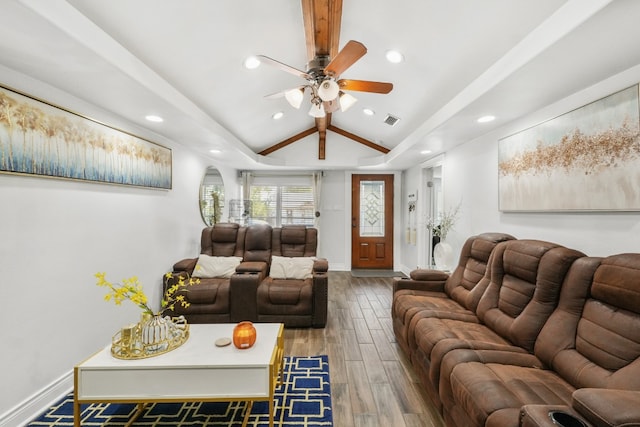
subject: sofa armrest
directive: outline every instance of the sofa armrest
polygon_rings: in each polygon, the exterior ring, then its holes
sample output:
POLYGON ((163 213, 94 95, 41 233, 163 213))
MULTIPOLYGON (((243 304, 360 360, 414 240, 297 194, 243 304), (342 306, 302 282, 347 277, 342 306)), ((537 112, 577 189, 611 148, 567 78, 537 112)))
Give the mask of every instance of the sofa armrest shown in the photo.
POLYGON ((234 322, 249 321, 254 322, 258 322, 257 297, 257 291, 259 284, 263 281, 266 276, 266 263, 257 262, 245 263, 248 264, 264 264, 261 270, 258 265, 244 265, 246 271, 238 272, 232 275, 230 279, 229 301, 230 305, 230 320, 234 322))
POLYGON ((263 275, 261 276, 266 276, 267 268, 267 263, 260 261, 242 261, 236 268, 236 273, 242 274, 247 273, 259 273, 263 275))
POLYGON ((316 258, 318 259, 314 260, 313 269, 314 273, 326 273, 328 270, 328 260, 323 258, 316 258))
POLYGON ((313 292, 313 302, 312 327, 317 328, 322 328, 326 327, 328 307, 328 275, 326 271, 315 271, 312 278, 313 292))
POLYGON ((591 423, 597 426, 603 425, 610 426, 625 426, 640 425, 640 391, 592 388, 584 388, 574 391, 572 397, 572 407, 583 417, 591 423))
POLYGON ((409 278, 393 278, 393 292, 404 289, 419 291, 444 292, 444 286, 449 277, 449 274, 442 271, 429 269, 419 269, 411 271, 409 278))
POLYGON ((520 427, 556 427, 559 425, 552 421, 551 412, 556 412, 563 413, 576 418, 582 422, 585 427, 590 426, 580 415, 569 406, 565 405, 543 405, 529 404, 522 407, 520 411, 520 427))
POLYGON ((173 271, 176 272, 187 272, 190 274, 192 274, 198 260, 198 258, 187 258, 189 259, 184 259, 180 261, 179 261, 173 265, 173 271))

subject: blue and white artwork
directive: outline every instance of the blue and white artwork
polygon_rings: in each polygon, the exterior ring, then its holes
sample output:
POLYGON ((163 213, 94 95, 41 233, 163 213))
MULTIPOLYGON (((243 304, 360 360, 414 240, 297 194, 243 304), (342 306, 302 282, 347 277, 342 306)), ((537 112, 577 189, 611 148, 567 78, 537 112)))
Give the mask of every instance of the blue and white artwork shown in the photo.
POLYGON ((170 149, 100 123, 15 91, 0 87, 0 172, 24 174, 165 189, 170 189, 172 184, 172 154, 170 149))

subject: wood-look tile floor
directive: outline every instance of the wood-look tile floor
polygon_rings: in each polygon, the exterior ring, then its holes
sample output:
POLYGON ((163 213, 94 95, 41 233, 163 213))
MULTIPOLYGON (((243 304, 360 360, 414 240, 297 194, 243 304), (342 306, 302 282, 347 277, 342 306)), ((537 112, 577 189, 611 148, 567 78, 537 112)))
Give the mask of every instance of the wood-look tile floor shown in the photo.
POLYGON ((293 356, 329 355, 334 427, 418 427, 444 427, 440 413, 428 401, 408 360, 397 345, 393 332, 391 318, 392 278, 353 278, 350 272, 329 272, 328 322, 325 329, 285 329, 285 354, 293 356))

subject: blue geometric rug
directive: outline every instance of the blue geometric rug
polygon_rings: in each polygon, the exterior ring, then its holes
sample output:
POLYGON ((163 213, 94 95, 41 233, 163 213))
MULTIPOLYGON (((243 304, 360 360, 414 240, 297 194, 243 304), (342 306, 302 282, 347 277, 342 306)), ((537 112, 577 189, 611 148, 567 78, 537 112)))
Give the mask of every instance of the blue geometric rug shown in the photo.
MULTIPOLYGON (((274 425, 284 427, 306 427, 333 426, 332 419, 330 384, 327 355, 311 357, 285 357, 283 384, 275 389, 275 408, 274 425)), ((164 403, 150 404, 144 412, 131 426, 137 427, 206 427, 220 426, 229 427, 241 427, 244 416, 245 402, 192 402, 188 403, 164 403)), ((123 427, 137 410, 136 404, 103 403, 82 405, 82 427, 123 427)), ((44 427, 73 426, 73 393, 70 393, 29 424, 28 427, 44 427)), ((255 402, 247 425, 253 427, 268 426, 268 402, 255 402)))

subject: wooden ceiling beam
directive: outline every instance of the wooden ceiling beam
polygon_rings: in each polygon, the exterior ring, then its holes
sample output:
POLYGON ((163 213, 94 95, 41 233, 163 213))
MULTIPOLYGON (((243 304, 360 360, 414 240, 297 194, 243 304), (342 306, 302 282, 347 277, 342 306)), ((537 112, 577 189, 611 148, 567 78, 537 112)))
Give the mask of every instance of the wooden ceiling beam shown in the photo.
POLYGON ((353 140, 368 147, 378 151, 386 155, 390 150, 387 148, 354 134, 332 125, 328 125, 327 129, 353 140))
POLYGON ((333 59, 339 52, 340 47, 339 43, 341 27, 342 7, 343 0, 329 0, 329 27, 328 31, 329 35, 329 56, 333 59))
POLYGON ((315 35, 314 12, 314 0, 302 0, 302 4, 303 20, 306 44, 307 56, 307 60, 310 61, 315 57, 315 35))
POLYGON ((315 126, 311 128, 297 134, 279 143, 273 145, 259 152, 258 154, 265 156, 297 141, 318 131, 318 130, 315 126))
POLYGON ((342 0, 301 0, 305 33, 307 55, 309 62, 319 55, 325 55, 331 58, 335 57, 339 51, 339 41, 341 24, 342 8, 342 0))
POLYGON ((326 156, 326 131, 328 126, 330 126, 331 116, 330 112, 323 117, 315 119, 316 127, 319 133, 318 155, 318 159, 325 160, 326 156))

